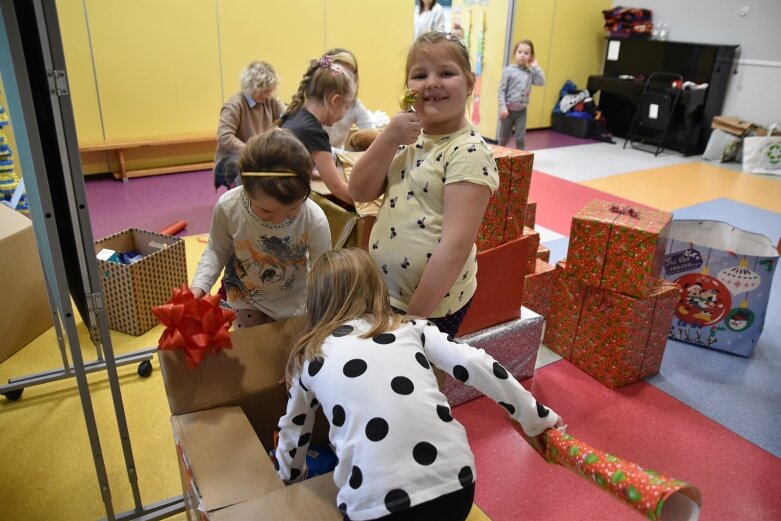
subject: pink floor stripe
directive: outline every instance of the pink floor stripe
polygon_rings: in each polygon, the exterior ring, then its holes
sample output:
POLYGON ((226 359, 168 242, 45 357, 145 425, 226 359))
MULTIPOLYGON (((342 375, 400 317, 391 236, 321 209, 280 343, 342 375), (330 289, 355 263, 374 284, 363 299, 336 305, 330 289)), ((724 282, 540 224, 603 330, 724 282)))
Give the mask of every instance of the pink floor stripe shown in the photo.
POLYGON ((537 201, 536 221, 539 225, 569 237, 571 217, 588 202, 594 199, 598 199, 636 206, 643 206, 631 201, 585 186, 534 170, 531 183, 529 201, 537 201))
MULTIPOLYGON (((569 432, 591 445, 672 477, 688 481, 698 487, 704 496, 701 521, 743 520, 768 521, 781 519, 781 460, 747 441, 654 387, 642 382, 612 392, 566 361, 560 361, 538 370, 534 377, 523 382, 539 400, 559 412, 569 425, 569 432)), ((545 463, 506 423, 504 411, 484 397, 454 408, 454 415, 466 428, 477 463, 476 503, 495 521, 538 520, 621 521, 643 518, 627 507, 580 477, 561 467, 545 463)))

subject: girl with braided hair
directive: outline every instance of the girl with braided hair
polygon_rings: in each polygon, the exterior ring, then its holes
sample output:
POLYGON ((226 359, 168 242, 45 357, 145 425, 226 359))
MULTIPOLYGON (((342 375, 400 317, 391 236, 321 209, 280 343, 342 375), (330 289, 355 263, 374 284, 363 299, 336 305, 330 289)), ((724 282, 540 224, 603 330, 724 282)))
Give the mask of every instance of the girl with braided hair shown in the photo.
POLYGON ((290 130, 306 147, 310 153, 320 177, 334 196, 348 204, 353 204, 347 189, 347 184, 340 175, 333 159, 329 136, 324 127, 332 125, 341 119, 354 102, 357 88, 354 75, 344 63, 354 61, 348 53, 337 53, 332 55, 326 54, 318 60, 313 60, 303 77, 298 90, 284 113, 276 123, 282 128, 290 130))

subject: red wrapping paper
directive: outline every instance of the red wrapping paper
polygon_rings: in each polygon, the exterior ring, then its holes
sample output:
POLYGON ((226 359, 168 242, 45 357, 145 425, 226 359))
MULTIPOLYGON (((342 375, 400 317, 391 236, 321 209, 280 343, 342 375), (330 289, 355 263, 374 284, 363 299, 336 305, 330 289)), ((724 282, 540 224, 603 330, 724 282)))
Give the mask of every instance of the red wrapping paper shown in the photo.
POLYGON ((528 201, 526 207, 525 212, 524 225, 534 229, 536 222, 536 215, 537 203, 534 201, 528 201))
POLYGON ((594 448, 572 436, 554 429, 549 429, 543 433, 545 448, 544 458, 550 463, 561 465, 593 483, 651 521, 696 520, 702 504, 701 494, 697 488, 683 481, 667 477, 649 469, 594 448))
POLYGON ((573 217, 567 257, 569 270, 574 276, 590 286, 644 298, 649 295, 661 273, 667 236, 672 217, 669 212, 648 208, 634 208, 598 200, 589 203, 573 217))
POLYGON ((216 295, 209 295, 196 299, 186 284, 173 290, 171 299, 165 304, 151 308, 153 313, 166 328, 158 341, 158 350, 184 350, 187 364, 191 368, 196 367, 206 354, 232 348, 231 338, 228 331, 236 315, 234 311, 220 307, 220 297, 216 295))
POLYGON ((559 263, 554 278, 554 285, 545 339, 545 345, 597 380, 614 390, 659 372, 679 290, 676 284, 661 279, 657 280, 649 296, 642 299, 586 286, 567 272, 565 263, 559 263))
POLYGON ((531 179, 533 159, 533 154, 527 152, 495 146, 488 146, 493 154, 499 174, 500 183, 498 188, 490 198, 476 241, 478 251, 483 251, 511 241, 524 235, 522 229, 525 220, 526 204, 528 197, 531 179))
POLYGON ((548 316, 550 308, 550 299, 553 282, 555 266, 551 265, 544 261, 537 258, 536 265, 534 273, 527 274, 525 278, 523 298, 523 305, 544 317, 548 316))
POLYGON ((534 273, 536 269, 536 256, 540 246, 540 236, 538 232, 531 228, 524 226, 522 232, 522 236, 529 237, 529 244, 528 248, 529 254, 527 258, 527 261, 525 273, 528 274, 534 273))

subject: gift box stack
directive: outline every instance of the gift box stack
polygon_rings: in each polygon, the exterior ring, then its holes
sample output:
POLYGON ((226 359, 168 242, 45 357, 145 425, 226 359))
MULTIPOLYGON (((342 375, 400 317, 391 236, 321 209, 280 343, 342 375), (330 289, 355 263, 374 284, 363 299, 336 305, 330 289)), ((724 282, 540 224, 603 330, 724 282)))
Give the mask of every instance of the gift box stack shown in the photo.
POLYGON ((545 345, 608 387, 616 389, 658 372, 678 295, 678 286, 660 278, 667 235, 673 217, 668 212, 647 208, 633 208, 597 200, 591 202, 573 217, 567 261, 558 263, 554 272, 548 319, 544 341, 545 345))

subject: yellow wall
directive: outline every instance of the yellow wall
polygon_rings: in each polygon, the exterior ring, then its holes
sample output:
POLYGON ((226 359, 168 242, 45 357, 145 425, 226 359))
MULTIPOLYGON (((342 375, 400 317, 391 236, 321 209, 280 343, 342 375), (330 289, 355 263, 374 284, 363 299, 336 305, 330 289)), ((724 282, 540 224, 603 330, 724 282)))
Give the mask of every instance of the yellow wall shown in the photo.
POLYGON ((6 142, 11 150, 12 154, 11 160, 13 160, 14 172, 17 177, 21 179, 22 175, 21 165, 19 163, 13 129, 13 122, 11 119, 10 112, 5 94, 5 90, 1 75, 0 77, 0 105, 4 108, 6 117, 8 117, 9 123, 0 130, 6 139, 6 142))
MULTIPOLYGON (((507 20, 509 13, 509 0, 493 0, 486 5, 482 5, 478 2, 464 2, 464 0, 453 0, 452 21, 459 19, 467 32, 468 41, 473 70, 476 67, 479 25, 484 16, 485 29, 484 50, 481 93, 480 100, 480 121, 477 126, 483 136, 490 139, 495 139, 497 133, 498 109, 497 92, 503 67, 507 20)), ((467 117, 472 120, 471 105, 470 112, 467 117)))
POLYGON ((550 127, 551 111, 558 101, 559 91, 567 79, 574 81, 580 89, 585 89, 588 76, 601 73, 604 53, 604 21, 601 11, 612 7, 612 1, 605 0, 518 0, 514 11, 513 44, 522 39, 533 40, 537 59, 546 75, 546 86, 533 88, 528 112, 527 129, 550 127))
MULTIPOLYGON (((215 132, 221 103, 239 89, 238 74, 249 61, 260 58, 273 64, 281 78, 278 96, 288 103, 309 61, 333 46, 349 48, 356 56, 360 66, 360 98, 370 110, 382 110, 391 115, 398 110, 396 100, 403 87, 403 64, 412 36, 413 7, 411 0, 395 0, 363 2, 352 0, 306 0, 302 3, 269 0, 56 0, 62 33, 79 142, 142 138, 192 133, 215 132)), ((453 0, 453 20, 484 11, 486 20, 480 130, 486 138, 495 139, 498 113, 496 94, 504 61, 507 17, 514 15, 513 41, 526 37, 535 41, 537 56, 547 76, 547 86, 533 89, 528 128, 549 127, 549 114, 567 77, 584 87, 587 76, 600 72, 604 43, 600 10, 610 7, 610 0, 517 0, 514 13, 509 13, 511 1, 469 2, 453 0)), ((184 147, 163 157, 153 149, 134 154, 127 167, 142 168, 192 160, 209 161, 212 150, 184 147)), ((92 154, 83 165, 85 174, 110 170, 113 159, 105 154, 92 154)), ((470 49, 474 63, 478 44, 474 26, 470 49)))
MULTIPOLYGON (((273 0, 86 0, 57 0, 57 4, 78 136, 81 143, 118 139, 139 139, 190 133, 216 132, 220 107, 224 100, 240 89, 238 74, 251 60, 262 59, 274 65, 281 79, 278 97, 288 103, 310 61, 334 46, 349 48, 359 60, 361 85, 360 98, 369 110, 398 111, 396 99, 402 88, 402 61, 412 37, 413 8, 408 0, 389 0, 382 3, 345 0, 307 0, 298 3, 273 0)), ((142 168, 193 160, 208 161, 214 151, 184 146, 159 159, 154 149, 134 152, 127 168, 142 168)), ((115 168, 112 154, 96 153, 84 158, 84 173, 104 172, 115 168)))

